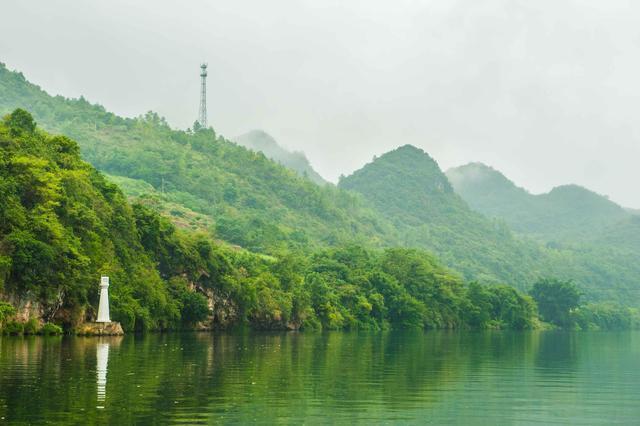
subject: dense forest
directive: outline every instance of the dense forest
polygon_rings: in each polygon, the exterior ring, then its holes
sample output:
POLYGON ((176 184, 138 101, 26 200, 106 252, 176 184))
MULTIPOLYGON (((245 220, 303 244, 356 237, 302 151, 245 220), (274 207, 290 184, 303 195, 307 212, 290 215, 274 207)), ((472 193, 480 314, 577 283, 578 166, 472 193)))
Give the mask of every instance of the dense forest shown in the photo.
POLYGON ((390 220, 401 233, 403 242, 408 245, 422 247, 434 252, 447 264, 460 271, 469 279, 494 280, 511 283, 521 289, 528 289, 539 277, 552 275, 566 279, 575 279, 587 298, 604 301, 611 300, 634 304, 640 299, 640 265, 637 252, 593 244, 539 244, 527 235, 516 237, 504 221, 490 219, 470 209, 466 202, 458 195, 435 161, 420 149, 410 146, 404 146, 381 156, 353 174, 341 180, 339 187, 359 192, 374 205, 377 210, 390 220))
POLYGON ((348 247, 360 247, 369 253, 379 253, 390 247, 413 247, 430 251, 449 268, 460 273, 463 281, 497 285, 506 283, 526 292, 541 276, 555 276, 565 280, 573 278, 587 301, 611 301, 636 306, 640 299, 639 266, 628 253, 622 256, 589 246, 554 247, 514 235, 504 222, 488 219, 472 210, 454 191, 447 178, 426 153, 408 146, 385 155, 341 182, 338 188, 328 185, 322 187, 257 153, 224 139, 212 129, 172 130, 162 118, 152 113, 133 119, 119 117, 81 98, 76 100, 50 96, 38 87, 26 81, 23 75, 0 66, 0 112, 7 113, 18 107, 28 108, 44 129, 69 136, 78 141, 83 157, 121 187, 143 209, 169 217, 177 235, 188 234, 207 235, 206 239, 227 257, 249 256, 255 264, 268 269, 271 261, 290 257, 293 253, 306 259, 348 247))
POLYGON ((78 144, 64 136, 53 136, 39 130, 28 112, 17 108, 0 123, 0 192, 3 202, 0 209, 0 289, 11 301, 29 301, 43 321, 58 323, 69 329, 81 322, 95 318, 96 278, 105 273, 112 278, 112 315, 128 330, 179 328, 208 320, 218 327, 245 323, 257 328, 387 329, 391 327, 452 328, 456 327, 533 328, 537 320, 536 305, 532 298, 506 286, 465 285, 457 275, 442 266, 427 253, 408 249, 369 250, 356 246, 319 251, 310 255, 290 254, 276 258, 216 244, 208 234, 180 231, 166 219, 141 204, 130 206, 121 191, 80 158, 78 144))

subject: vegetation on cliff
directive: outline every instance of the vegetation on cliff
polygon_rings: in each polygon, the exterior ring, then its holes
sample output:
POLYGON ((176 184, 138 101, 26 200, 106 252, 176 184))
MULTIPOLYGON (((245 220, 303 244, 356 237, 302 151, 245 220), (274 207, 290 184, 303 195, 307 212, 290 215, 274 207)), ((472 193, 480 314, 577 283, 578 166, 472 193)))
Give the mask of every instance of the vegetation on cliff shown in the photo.
MULTIPOLYGON (((123 246, 100 256, 116 261, 122 273, 118 280, 133 274, 130 286, 137 289, 115 297, 126 329, 190 327, 204 317, 206 297, 218 324, 232 324, 248 321, 257 326, 280 327, 320 324, 331 328, 333 316, 319 314, 321 306, 305 302, 313 270, 296 268, 296 281, 288 281, 272 269, 285 259, 295 258, 295 263, 311 265, 316 256, 358 246, 376 258, 389 247, 416 247, 433 253, 447 268, 460 272, 462 281, 482 283, 482 288, 496 288, 504 282, 526 292, 540 276, 556 276, 563 280, 574 278, 587 301, 611 301, 633 306, 640 300, 640 288, 637 284, 640 265, 632 250, 616 251, 594 245, 560 246, 546 245, 514 235, 503 222, 489 219, 473 211, 454 192, 447 178, 427 154, 409 145, 387 154, 342 181, 340 188, 320 187, 260 154, 248 150, 217 135, 213 129, 173 130, 153 112, 134 119, 122 118, 84 100, 52 97, 19 74, 0 66, 0 112, 26 105, 45 129, 77 138, 83 157, 108 176, 108 182, 92 168, 97 192, 109 203, 116 199, 125 203, 123 194, 108 195, 114 181, 132 197, 135 206, 122 207, 128 228, 123 246), (165 240, 159 245, 151 238, 140 234, 157 228, 165 240), (304 289, 298 301, 285 281, 304 289), (251 287, 257 296, 246 293, 251 287), (134 280, 145 282, 139 288, 134 280), (171 222, 157 215, 169 216, 171 222)), ((112 218, 97 213, 103 233, 93 232, 109 244, 112 218)), ((63 295, 78 297, 77 306, 89 306, 98 294, 72 291, 63 295)), ((637 224, 632 220, 610 237, 620 241, 637 224)), ((92 316, 91 309, 74 313, 63 309, 69 323, 84 315, 92 316)), ((0 258, 0 273, 4 278, 13 261, 6 255, 0 258)), ((90 276, 100 271, 100 260, 91 260, 90 276)), ((345 327, 359 323, 348 320, 340 323, 345 327)), ((36 295, 47 299, 56 299, 47 294, 36 295)), ((383 321, 377 321, 377 328, 386 326, 383 321)), ((42 135, 38 129, 26 132, 42 135)), ((331 278, 331 287, 340 283, 331 278)))
MULTIPOLYGON (((0 193, 3 200, 0 210, 0 253, 3 266, 1 278, 2 293, 31 301, 42 307, 42 320, 59 322, 69 328, 93 317, 97 296, 97 277, 104 274, 112 278, 111 294, 112 316, 128 330, 161 329, 191 326, 208 318, 212 303, 212 324, 223 326, 246 323, 258 328, 382 329, 392 327, 448 328, 461 327, 498 327, 531 328, 536 320, 536 308, 531 298, 507 286, 481 287, 475 284, 469 286, 425 252, 408 249, 370 250, 357 246, 323 250, 309 254, 299 252, 273 257, 216 244, 210 234, 182 231, 149 208, 139 204, 130 206, 121 191, 91 166, 80 159, 78 145, 67 137, 50 135, 38 129, 28 112, 18 109, 5 117, 0 126, 0 193)), ((3 304, 3 317, 13 310, 3 304)))

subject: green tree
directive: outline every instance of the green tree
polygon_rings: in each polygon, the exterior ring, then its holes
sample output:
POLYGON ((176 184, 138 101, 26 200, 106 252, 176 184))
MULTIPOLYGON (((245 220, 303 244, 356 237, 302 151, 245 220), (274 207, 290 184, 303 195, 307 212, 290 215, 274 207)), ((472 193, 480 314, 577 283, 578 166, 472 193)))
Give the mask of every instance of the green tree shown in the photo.
POLYGON ((36 123, 33 118, 31 114, 23 109, 17 108, 5 118, 5 122, 9 128, 12 135, 16 136, 23 132, 33 133, 36 127, 36 123))
POLYGON ((536 282, 530 292, 531 296, 534 298, 538 305, 539 312, 543 320, 547 321, 562 327, 570 327, 573 323, 571 316, 571 311, 579 306, 581 294, 576 285, 571 281, 563 281, 551 278, 545 278, 536 282))

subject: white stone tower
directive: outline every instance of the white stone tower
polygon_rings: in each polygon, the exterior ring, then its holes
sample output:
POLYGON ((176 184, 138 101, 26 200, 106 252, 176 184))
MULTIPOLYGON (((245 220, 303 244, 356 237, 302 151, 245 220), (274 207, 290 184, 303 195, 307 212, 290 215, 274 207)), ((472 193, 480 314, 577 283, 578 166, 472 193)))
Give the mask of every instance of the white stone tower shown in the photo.
POLYGON ((102 323, 110 323, 109 302, 108 294, 109 280, 109 276, 102 276, 100 284, 100 296, 97 321, 95 322, 102 323))

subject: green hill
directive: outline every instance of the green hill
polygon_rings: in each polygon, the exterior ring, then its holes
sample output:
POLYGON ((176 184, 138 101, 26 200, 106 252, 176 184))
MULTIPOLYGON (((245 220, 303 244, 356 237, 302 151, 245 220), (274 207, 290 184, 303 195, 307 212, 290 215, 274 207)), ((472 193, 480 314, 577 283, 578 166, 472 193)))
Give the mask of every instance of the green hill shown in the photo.
POLYGON ((215 233, 220 238, 252 250, 271 253, 286 249, 309 249, 355 242, 375 247, 390 245, 396 242, 394 230, 370 210, 356 195, 328 185, 321 187, 257 153, 224 139, 211 129, 202 129, 196 132, 172 130, 163 119, 152 113, 133 119, 119 117, 83 99, 67 99, 59 96, 53 97, 26 80, 23 75, 0 67, 0 113, 6 113, 18 107, 31 111, 39 125, 51 132, 64 134, 77 140, 84 158, 103 172, 145 182, 161 194, 164 201, 180 204, 196 212, 212 217, 215 223, 215 233))
POLYGON ((16 333, 37 331, 34 322, 55 322, 70 330, 85 321, 95 320, 98 276, 109 275, 112 282, 110 288, 112 318, 122 323, 126 330, 165 329, 194 326, 198 322, 217 327, 246 323, 255 328, 278 329, 317 328, 382 329, 393 327, 438 328, 533 328, 537 322, 536 305, 532 298, 506 286, 466 286, 457 275, 443 267, 429 254, 415 250, 393 249, 373 251, 355 246, 319 251, 304 257, 299 251, 276 258, 216 245, 207 234, 179 231, 165 219, 143 205, 129 205, 121 191, 80 158, 77 143, 64 136, 52 136, 38 129, 28 112, 17 109, 0 121, 0 321, 0 330, 16 333), (20 318, 13 319, 16 309, 20 318))
POLYGON ((183 229, 214 231, 217 239, 277 258, 292 252, 309 254, 321 249, 356 244, 370 249, 402 245, 428 249, 468 279, 507 283, 526 289, 539 277, 552 275, 577 281, 591 299, 623 301, 630 304, 640 301, 640 265, 614 252, 602 252, 592 247, 546 248, 535 242, 514 237, 504 222, 490 220, 471 210, 456 193, 431 157, 412 147, 404 147, 387 154, 343 181, 338 188, 318 185, 269 159, 223 138, 210 129, 183 131, 171 129, 163 119, 152 113, 133 119, 119 117, 83 99, 52 97, 17 73, 0 66, 0 114, 18 107, 28 108, 42 127, 52 132, 65 134, 77 140, 84 158, 113 179, 144 205, 171 217, 183 229))
MULTIPOLYGON (((206 298, 188 289, 184 281, 168 278, 196 275, 187 262, 178 271, 158 266, 158 259, 145 246, 145 232, 140 226, 141 208, 131 208, 122 192, 91 166, 80 159, 78 144, 64 136, 52 136, 37 129, 30 115, 23 110, 17 110, 0 122, 0 251, 0 298, 11 301, 20 312, 37 320, 57 322, 71 329, 85 320, 95 319, 98 278, 102 275, 111 276, 111 316, 123 324, 126 330, 177 328, 185 321, 203 319, 191 316, 193 308, 207 311, 206 298)), ((202 289, 211 289, 224 282, 212 266, 208 271, 209 280, 193 280, 192 284, 202 285, 202 289)), ((179 245, 186 250, 193 249, 195 241, 180 240, 179 245)), ((165 239, 179 243, 170 226, 165 232, 165 239)), ((207 264, 206 257, 192 255, 189 260, 207 264)), ((148 220, 162 221, 151 212, 145 214, 148 220)))
POLYGON ((640 215, 631 215, 630 217, 607 227, 599 233, 595 233, 590 241, 597 245, 608 247, 612 247, 620 249, 625 249, 632 253, 640 254, 640 215))
MULTIPOLYGON (((489 219, 473 210, 454 192, 453 188, 434 160, 421 150, 412 146, 403 146, 376 159, 340 182, 339 187, 359 192, 386 218, 394 223, 407 245, 426 248, 470 279, 508 282, 527 289, 537 277, 552 275, 575 279, 589 298, 604 300, 621 300, 636 304, 640 299, 640 265, 629 251, 605 249, 596 245, 566 245, 558 247, 544 247, 531 240, 516 237, 503 222, 489 219)), ((520 194, 520 190, 512 186, 505 186, 502 192, 520 194)))
POLYGON ((535 244, 517 240, 505 226, 490 221, 469 209, 466 203, 455 193, 447 178, 433 159, 420 149, 407 145, 381 156, 339 182, 340 187, 358 192, 373 203, 379 211, 399 229, 406 244, 430 249, 448 264, 453 265, 467 277, 481 280, 520 283, 529 283, 545 271, 542 265, 546 258, 544 251, 535 244))
POLYGON ((321 177, 312 167, 304 153, 300 152, 292 152, 282 148, 272 136, 261 130, 254 130, 232 139, 236 143, 257 152, 261 152, 268 158, 282 165, 295 171, 301 176, 306 177, 312 181, 319 185, 326 185, 328 182, 321 177))
POLYGON ((478 163, 472 163, 467 165, 451 169, 446 174, 458 194, 475 210, 488 216, 502 219, 516 232, 532 236, 545 242, 579 241, 588 240, 595 233, 601 232, 606 228, 628 218, 630 214, 621 207, 603 196, 576 185, 560 186, 545 194, 534 195, 517 186, 501 173, 485 165, 478 163))

